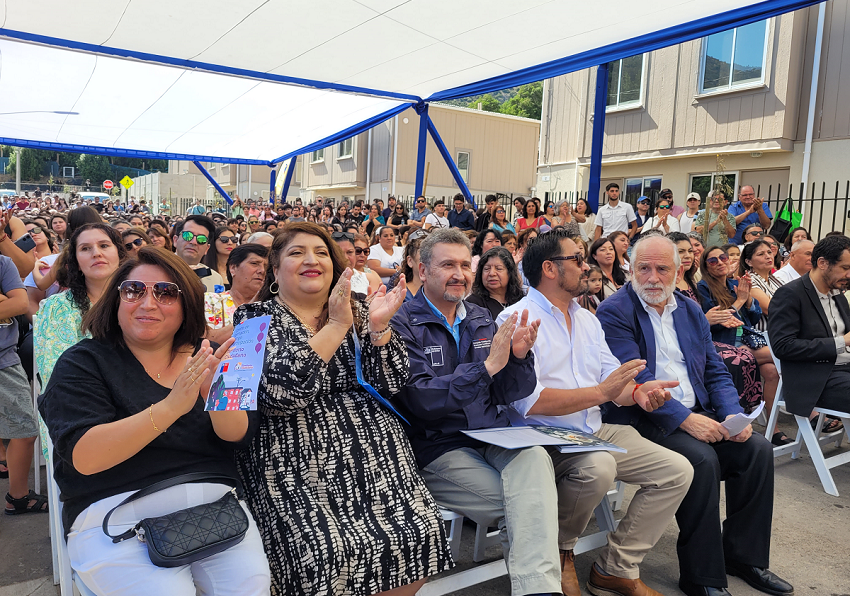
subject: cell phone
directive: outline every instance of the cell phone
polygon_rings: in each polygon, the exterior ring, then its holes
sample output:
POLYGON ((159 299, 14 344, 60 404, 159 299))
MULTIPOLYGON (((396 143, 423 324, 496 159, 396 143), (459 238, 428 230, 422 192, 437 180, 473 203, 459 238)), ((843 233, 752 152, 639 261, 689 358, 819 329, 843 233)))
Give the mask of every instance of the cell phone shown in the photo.
POLYGON ((36 248, 36 244, 29 233, 26 233, 13 243, 25 253, 27 253, 36 248))

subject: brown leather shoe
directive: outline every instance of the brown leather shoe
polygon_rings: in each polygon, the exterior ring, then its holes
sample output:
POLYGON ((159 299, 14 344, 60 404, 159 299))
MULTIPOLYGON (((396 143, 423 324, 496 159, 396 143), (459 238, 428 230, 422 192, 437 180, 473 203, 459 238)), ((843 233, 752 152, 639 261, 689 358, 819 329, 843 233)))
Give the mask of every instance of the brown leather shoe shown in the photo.
POLYGON ((565 596, 581 596, 581 590, 575 568, 575 556, 573 550, 560 550, 561 572, 561 581, 562 591, 565 596))
POLYGON ((587 588, 590 593, 596 596, 663 596, 663 595, 649 587, 639 579, 630 579, 622 578, 611 575, 603 575, 597 571, 595 563, 591 569, 590 577, 587 584, 587 588))

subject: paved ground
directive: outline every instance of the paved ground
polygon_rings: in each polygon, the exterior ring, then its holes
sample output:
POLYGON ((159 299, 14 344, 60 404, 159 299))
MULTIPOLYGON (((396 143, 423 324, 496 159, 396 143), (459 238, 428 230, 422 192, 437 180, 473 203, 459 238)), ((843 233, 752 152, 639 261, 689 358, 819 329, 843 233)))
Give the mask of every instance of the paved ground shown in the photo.
MULTIPOLYGON (((792 461, 788 455, 776 460, 776 481, 771 568, 796 586, 796 596, 850 596, 850 464, 832 470, 841 496, 836 498, 824 493, 810 460, 805 452, 800 460, 792 461)), ((52 585, 50 544, 47 532, 47 517, 42 515, 0 516, 0 596, 54 596, 59 593, 52 585)), ((678 576, 675 549, 677 529, 674 522, 642 564, 642 577, 647 584, 666 595, 681 594, 676 586, 678 576)), ((502 577, 457 593, 463 596, 509 596, 510 588, 507 578, 502 577)), ((471 568, 471 542, 474 528, 466 527, 459 569, 471 568)), ((579 580, 584 584, 594 558, 593 552, 576 557, 579 580)), ((730 578, 729 590, 735 596, 755 596, 761 594, 735 578, 730 578)), ((788 417, 781 416, 781 427, 793 437, 788 417)), ((8 488, 8 481, 0 479, 0 493, 5 494, 8 488)), ((501 554, 497 548, 489 551, 495 560, 501 554)), ((633 491, 628 490, 626 505, 633 491)), ((850 449, 846 441, 842 451, 850 449)))

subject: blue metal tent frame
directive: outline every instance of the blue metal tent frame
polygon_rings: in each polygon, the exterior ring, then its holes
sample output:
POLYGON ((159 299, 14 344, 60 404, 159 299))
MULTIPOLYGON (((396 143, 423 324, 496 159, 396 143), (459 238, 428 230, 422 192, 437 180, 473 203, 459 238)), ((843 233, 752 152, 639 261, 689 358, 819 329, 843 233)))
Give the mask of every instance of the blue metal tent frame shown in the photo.
POLYGON ((612 61, 703 37, 820 3, 825 0, 766 0, 759 3, 727 11, 605 46, 474 83, 435 93, 425 100, 417 96, 308 79, 298 78, 111 47, 77 42, 65 39, 0 28, 0 37, 122 58, 129 58, 185 68, 349 93, 359 93, 403 101, 399 106, 273 160, 269 161, 238 158, 179 154, 108 147, 73 145, 0 137, 0 143, 14 146, 116 156, 184 160, 193 161, 223 196, 230 198, 200 165, 200 161, 253 165, 274 165, 302 154, 327 147, 363 132, 391 118, 414 105, 420 114, 419 153, 417 163, 417 195, 421 192, 426 130, 430 133, 464 195, 471 200, 471 195, 427 114, 427 102, 468 97, 554 77, 597 65, 597 91, 594 119, 589 201, 594 208, 598 205, 605 113, 604 90, 600 93, 600 80, 604 73, 607 85, 607 64, 612 61))

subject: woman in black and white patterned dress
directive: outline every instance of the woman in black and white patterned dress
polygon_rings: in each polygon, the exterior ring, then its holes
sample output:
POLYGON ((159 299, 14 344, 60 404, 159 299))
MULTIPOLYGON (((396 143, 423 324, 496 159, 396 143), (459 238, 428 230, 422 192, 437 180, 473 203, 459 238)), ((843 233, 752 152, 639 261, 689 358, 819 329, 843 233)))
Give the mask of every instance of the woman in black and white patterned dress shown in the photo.
POLYGON ((418 471, 400 419, 357 383, 353 323, 362 349, 362 375, 383 397, 397 394, 409 377, 409 364, 404 344, 389 328, 389 321, 406 296, 403 282, 390 293, 379 292, 368 307, 350 299, 350 270, 345 268, 346 259, 326 231, 313 223, 301 222, 288 224, 272 245, 266 279, 259 302, 241 306, 234 315, 235 325, 250 317, 271 315, 266 355, 258 396, 261 418, 250 448, 238 453, 237 460, 247 500, 259 526, 272 571, 272 594, 296 595, 365 596, 398 589, 394 594, 413 595, 427 576, 449 569, 452 563, 439 510, 418 471))

